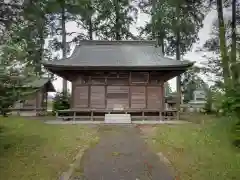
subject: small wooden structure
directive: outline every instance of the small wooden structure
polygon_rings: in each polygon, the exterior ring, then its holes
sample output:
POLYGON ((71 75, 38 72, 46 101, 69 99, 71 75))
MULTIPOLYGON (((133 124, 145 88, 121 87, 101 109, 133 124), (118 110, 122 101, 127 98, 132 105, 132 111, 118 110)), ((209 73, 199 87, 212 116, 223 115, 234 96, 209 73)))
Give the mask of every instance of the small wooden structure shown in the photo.
POLYGON ((11 109, 13 114, 17 114, 23 116, 34 116, 46 113, 47 111, 47 100, 48 92, 55 92, 55 89, 49 78, 38 78, 40 79, 35 79, 35 80, 29 83, 22 87, 21 88, 25 89, 31 93, 19 101, 15 103, 14 107, 11 109))
MULTIPOLYGON (((187 67, 192 67, 193 63, 188 61, 178 61, 164 57, 161 53, 161 48, 156 46, 156 41, 109 41, 87 40, 80 43, 69 58, 58 61, 45 62, 44 65, 48 70, 72 82, 72 92, 71 109, 60 112, 67 114, 71 113, 75 118, 89 115, 92 120, 98 116, 102 116, 108 113, 129 113, 133 116, 149 117, 150 115, 162 118, 166 112, 164 108, 164 82, 186 71, 187 67)), ((176 110, 169 110, 167 112, 176 113, 176 110)))
POLYGON ((174 93, 171 94, 165 97, 165 103, 166 107, 164 108, 169 109, 176 109, 177 107, 177 95, 174 93))
POLYGON ((206 90, 203 89, 205 88, 200 88, 196 89, 193 93, 193 99, 188 102, 188 110, 191 112, 199 112, 204 111, 204 109, 206 102, 206 90))

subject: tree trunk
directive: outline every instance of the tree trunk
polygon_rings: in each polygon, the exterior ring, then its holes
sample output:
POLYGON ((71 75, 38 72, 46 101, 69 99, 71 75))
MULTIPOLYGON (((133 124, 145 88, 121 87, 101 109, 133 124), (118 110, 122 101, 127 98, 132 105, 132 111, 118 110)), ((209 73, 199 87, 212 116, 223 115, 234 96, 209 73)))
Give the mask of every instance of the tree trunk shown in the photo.
POLYGON ((217 0, 217 7, 218 19, 219 29, 220 43, 221 61, 222 66, 223 70, 223 76, 225 88, 226 91, 230 85, 230 79, 229 62, 229 58, 227 52, 226 42, 225 35, 225 28, 223 14, 223 9, 222 0, 217 0))
POLYGON ((156 0, 152 0, 152 13, 151 14, 152 18, 151 16, 152 26, 152 39, 153 41, 156 37, 156 31, 155 33, 156 29, 155 15, 156 9, 156 0))
MULTIPOLYGON (((180 46, 181 39, 180 34, 180 16, 179 18, 180 14, 180 8, 178 4, 177 3, 176 12, 176 30, 175 28, 176 34, 176 60, 179 60, 179 62, 181 57, 180 46)), ((179 116, 180 111, 181 99, 181 76, 179 76, 181 75, 177 76, 176 82, 177 98, 177 110, 178 112, 177 119, 181 118, 179 116)))
MULTIPOLYGON (((63 1, 61 9, 62 9, 61 16, 62 33, 62 58, 65 59, 67 54, 66 39, 66 23, 65 8, 65 1, 63 1)), ((63 93, 67 93, 67 80, 63 79, 63 93)))
MULTIPOLYGON (((177 108, 178 112, 180 112, 181 100, 181 75, 180 75, 178 76, 177 77, 176 81, 177 97, 177 108)), ((176 45, 176 60, 179 60, 179 62, 181 57, 180 52, 180 32, 178 32, 176 38, 177 36, 176 45)), ((179 116, 178 114, 178 118, 179 120, 179 116)))
POLYGON ((93 25, 92 18, 94 10, 91 0, 90 2, 88 10, 89 8, 89 14, 87 18, 88 18, 88 23, 87 21, 88 27, 88 35, 90 40, 93 40, 93 25))
POLYGON ((115 22, 115 36, 116 40, 121 40, 121 28, 120 19, 119 4, 119 0, 115 0, 113 1, 114 3, 115 13, 116 17, 115 22))
POLYGON ((90 16, 88 24, 89 28, 88 33, 90 41, 91 40, 93 40, 93 30, 92 17, 90 16))
POLYGON ((37 59, 38 57, 36 68, 36 73, 39 77, 40 75, 41 77, 42 73, 41 63, 43 59, 44 47, 45 40, 44 37, 44 23, 42 23, 40 29, 39 28, 40 33, 39 31, 39 36, 40 40, 39 41, 40 47, 38 52, 36 53, 38 54, 37 59))
POLYGON ((165 55, 165 51, 164 38, 162 36, 161 40, 161 44, 162 54, 165 55))
POLYGON ((236 34, 236 0, 232 0, 232 22, 231 26, 232 32, 232 39, 231 56, 231 69, 232 73, 233 83, 234 84, 238 83, 239 79, 239 77, 238 70, 236 66, 236 37, 237 39, 236 34))
POLYGON ((157 42, 158 46, 161 46, 161 50, 163 55, 165 55, 165 50, 164 39, 164 35, 159 32, 157 36, 157 42))

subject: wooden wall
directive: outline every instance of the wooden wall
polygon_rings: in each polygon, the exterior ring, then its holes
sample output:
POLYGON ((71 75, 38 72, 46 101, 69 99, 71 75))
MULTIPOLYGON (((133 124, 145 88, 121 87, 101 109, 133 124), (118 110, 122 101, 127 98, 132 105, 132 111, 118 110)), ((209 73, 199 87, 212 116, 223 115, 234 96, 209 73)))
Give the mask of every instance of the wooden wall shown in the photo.
POLYGON ((161 74, 156 72, 115 72, 97 72, 91 73, 79 73, 76 77, 72 82, 72 108, 82 108, 105 109, 121 108, 128 109, 128 108, 135 109, 159 109, 161 110, 164 106, 164 83, 161 79, 161 74))
POLYGON ((40 89, 35 93, 32 94, 27 97, 26 98, 25 102, 23 104, 23 108, 30 109, 34 109, 45 108, 44 105, 45 107, 44 102, 44 98, 46 98, 46 93, 45 88, 42 88, 40 89))

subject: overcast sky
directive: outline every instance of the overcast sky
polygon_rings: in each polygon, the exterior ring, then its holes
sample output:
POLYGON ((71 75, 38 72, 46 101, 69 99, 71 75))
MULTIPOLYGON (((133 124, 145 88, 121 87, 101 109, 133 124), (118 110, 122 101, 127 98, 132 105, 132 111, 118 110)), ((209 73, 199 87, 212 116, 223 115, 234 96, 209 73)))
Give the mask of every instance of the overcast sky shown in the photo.
MULTIPOLYGON (((195 61, 198 65, 201 61, 202 63, 205 59, 201 56, 205 55, 203 53, 195 52, 196 48, 202 46, 205 41, 209 38, 209 34, 211 33, 211 29, 212 23, 216 16, 216 11, 211 11, 205 18, 204 22, 204 26, 199 32, 199 36, 200 40, 198 43, 194 44, 192 50, 186 54, 183 58, 184 59, 192 61, 195 61)), ((149 18, 146 14, 140 13, 138 17, 138 19, 136 25, 131 28, 131 30, 132 32, 137 34, 137 27, 144 26, 144 25, 148 20, 149 22, 149 18)), ((75 23, 71 22, 68 22, 66 26, 67 32, 80 32, 81 30, 77 27, 75 23)), ((53 83, 57 91, 61 91, 62 89, 62 78, 58 77, 53 83)), ((173 91, 176 90, 176 78, 173 79, 169 81, 171 87, 173 91)), ((68 89, 71 90, 71 84, 69 81, 68 85, 68 89)), ((66 38, 68 39, 71 40, 71 37, 66 38)))

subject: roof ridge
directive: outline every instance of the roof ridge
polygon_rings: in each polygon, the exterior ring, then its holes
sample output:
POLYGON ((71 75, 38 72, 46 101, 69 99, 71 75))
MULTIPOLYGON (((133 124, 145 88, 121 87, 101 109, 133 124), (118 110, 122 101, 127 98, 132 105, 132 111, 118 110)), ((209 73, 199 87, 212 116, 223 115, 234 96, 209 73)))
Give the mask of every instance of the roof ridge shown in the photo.
POLYGON ((154 40, 110 40, 112 41, 106 40, 81 40, 78 46, 85 45, 156 45, 157 42, 154 40))

